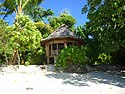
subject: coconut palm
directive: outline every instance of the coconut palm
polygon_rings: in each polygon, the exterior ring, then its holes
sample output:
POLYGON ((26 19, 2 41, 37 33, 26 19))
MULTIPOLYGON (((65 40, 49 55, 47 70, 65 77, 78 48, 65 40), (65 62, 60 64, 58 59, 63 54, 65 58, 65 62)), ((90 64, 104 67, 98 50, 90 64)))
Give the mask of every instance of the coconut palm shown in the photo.
MULTIPOLYGON (((23 16, 24 10, 29 10, 30 11, 33 7, 38 5, 44 1, 45 0, 0 0, 0 15, 4 15, 4 17, 3 18, 7 16, 9 14, 15 13, 17 17, 18 16, 22 16, 21 15, 23 16)), ((19 65, 20 60, 18 52, 18 48, 17 50, 15 47, 13 55, 10 61, 8 61, 12 63, 13 61, 14 63, 18 60, 19 60, 18 63, 19 65)), ((16 26, 16 22, 15 20, 15 24, 16 26)), ((19 25, 18 26, 19 28, 19 25)))
POLYGON ((11 13, 15 12, 17 16, 18 15, 23 15, 21 14, 25 11, 23 10, 28 10, 32 8, 34 6, 38 5, 44 1, 45 0, 1 0, 0 3, 0 14, 5 14, 5 16, 9 14, 13 14, 11 13))

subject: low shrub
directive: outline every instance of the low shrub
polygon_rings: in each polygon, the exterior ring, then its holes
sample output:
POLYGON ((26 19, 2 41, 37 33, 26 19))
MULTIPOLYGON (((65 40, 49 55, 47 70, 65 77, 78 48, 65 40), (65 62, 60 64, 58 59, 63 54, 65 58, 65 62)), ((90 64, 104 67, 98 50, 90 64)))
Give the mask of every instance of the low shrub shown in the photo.
POLYGON ((81 46, 82 47, 74 46, 69 46, 71 47, 64 48, 59 55, 56 63, 56 68, 61 70, 65 70, 66 69, 71 65, 75 66, 76 65, 85 65, 87 63, 88 59, 87 54, 86 56, 87 49, 86 45, 85 47, 81 46))

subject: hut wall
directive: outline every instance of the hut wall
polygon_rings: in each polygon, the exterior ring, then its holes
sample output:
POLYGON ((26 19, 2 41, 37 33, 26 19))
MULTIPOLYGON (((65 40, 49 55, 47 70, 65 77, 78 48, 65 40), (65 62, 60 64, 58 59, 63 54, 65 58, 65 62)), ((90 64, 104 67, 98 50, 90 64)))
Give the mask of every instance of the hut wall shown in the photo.
POLYGON ((69 45, 66 43, 73 43, 73 45, 79 45, 79 41, 70 39, 62 39, 58 40, 52 40, 48 42, 45 44, 46 54, 47 60, 47 64, 50 64, 50 62, 55 61, 52 63, 56 63, 56 60, 58 55, 60 51, 58 48, 59 48, 58 45, 58 44, 63 43, 64 43, 64 48, 65 48, 69 45), (57 47, 56 50, 53 50, 52 44, 53 46, 53 44, 57 44, 57 47), (54 60, 53 61, 53 59, 54 59, 54 60))

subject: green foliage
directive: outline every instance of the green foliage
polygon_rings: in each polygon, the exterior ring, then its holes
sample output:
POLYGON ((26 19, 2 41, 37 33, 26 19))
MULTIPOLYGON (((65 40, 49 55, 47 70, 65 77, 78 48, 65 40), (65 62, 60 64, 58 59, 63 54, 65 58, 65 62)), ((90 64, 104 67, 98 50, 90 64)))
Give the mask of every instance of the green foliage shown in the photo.
POLYGON ((15 47, 20 53, 21 60, 23 60, 25 62, 30 62, 30 64, 36 64, 38 63, 36 59, 36 63, 35 61, 33 57, 34 56, 36 55, 39 56, 43 53, 42 47, 40 46, 40 42, 42 38, 41 35, 41 34, 37 28, 34 24, 30 19, 28 16, 17 16, 15 22, 15 23, 12 27, 13 35, 11 40, 12 40, 14 44, 13 44, 15 47), (34 61, 34 62, 31 63, 30 61, 34 61))
POLYGON ((32 50, 37 48, 40 47, 40 41, 42 37, 41 38, 41 33, 39 32, 34 24, 30 19, 28 16, 17 16, 16 19, 15 24, 13 26, 13 31, 14 33, 13 38, 13 42, 17 43, 16 44, 16 45, 15 47, 19 49, 19 51, 25 52, 26 51, 32 50))
POLYGON ((35 25, 42 35, 43 38, 45 38, 49 36, 54 30, 53 29, 50 25, 43 23, 45 22, 39 21, 41 22, 35 22, 35 25))
POLYGON ((75 18, 72 18, 74 17, 69 14, 63 13, 57 17, 50 17, 48 20, 50 24, 50 26, 54 28, 55 29, 56 29, 63 24, 65 24, 71 28, 73 28, 73 27, 76 22, 75 18))
POLYGON ((117 52, 113 52, 111 55, 113 60, 112 60, 114 64, 116 64, 125 65, 125 57, 124 59, 125 53, 125 49, 121 47, 117 52))
POLYGON ((0 58, 0 64, 3 62, 0 58))
POLYGON ((98 63, 101 64, 110 64, 111 56, 109 55, 107 55, 104 53, 100 54, 99 53, 98 59, 99 59, 98 63))
POLYGON ((7 23, 2 20, 0 20, 0 46, 3 46, 5 43, 5 46, 8 41, 10 36, 9 32, 10 34, 10 29, 9 31, 7 23))
MULTIPOLYGON (((110 55, 111 57, 111 53, 118 51, 120 48, 121 47, 125 47, 125 28, 125 22, 124 20, 125 12, 124 8, 125 4, 124 0, 92 0, 88 0, 88 4, 83 8, 83 12, 86 12, 88 14, 87 16, 89 20, 90 21, 85 24, 85 31, 89 34, 93 36, 93 38, 88 40, 88 43, 91 49, 91 52, 89 53, 94 52, 91 54, 89 54, 93 56, 90 56, 92 61, 95 62, 101 59, 101 62, 105 61, 105 57, 106 58, 110 61, 111 59, 106 55, 110 55), (105 53, 105 55, 103 54, 102 56, 102 53, 105 53), (104 58, 99 58, 102 57, 104 58)), ((108 61, 107 63, 109 63, 108 61)))
POLYGON ((33 20, 34 22, 45 21, 43 20, 49 16, 51 16, 55 13, 50 9, 46 10, 43 8, 39 6, 35 6, 30 10, 25 10, 25 14, 30 16, 33 20))
POLYGON ((27 66, 31 64, 29 63, 31 62, 27 61, 25 62, 25 66, 27 66))
MULTIPOLYGON (((4 0, 0 6, 0 14, 5 14, 4 18, 5 17, 9 14, 12 14, 14 11, 16 15, 15 21, 13 26, 9 27, 9 32, 10 30, 12 34, 10 38, 9 42, 11 46, 9 47, 14 48, 11 50, 15 50, 15 49, 19 52, 19 57, 20 55, 21 59, 27 62, 33 60, 33 56, 38 55, 35 57, 42 55, 43 51, 43 49, 41 52, 42 47, 40 46, 40 42, 42 38, 41 34, 43 34, 44 33, 40 33, 38 29, 35 25, 30 19, 28 16, 24 16, 22 15, 30 13, 31 11, 35 13, 34 14, 37 12, 43 11, 43 12, 40 18, 38 19, 42 19, 44 17, 48 17, 46 16, 50 15, 54 13, 50 10, 44 10, 43 8, 37 7, 40 3, 44 1, 44 0, 12 0, 4 0), (39 9, 39 11, 35 10, 33 11, 32 7, 33 8, 35 9, 39 9), (40 53, 37 53, 38 52, 40 53)), ((37 16, 35 16, 31 15, 32 13, 28 15, 34 19, 34 20, 36 19, 32 17, 36 17, 37 20, 38 15, 42 13, 37 14, 37 16)), ((47 24, 45 30, 51 30, 48 27, 48 25, 47 24)), ((16 54, 15 55, 17 58, 18 56, 17 54, 16 54)), ((43 36, 47 36, 47 34, 45 33, 46 35, 43 36)), ((14 62, 16 59, 15 57, 14 62)), ((35 63, 37 63, 36 62, 32 62, 35 63)), ((12 53, 11 54, 12 56, 12 53)), ((35 58, 34 60, 35 61, 35 58)))
POLYGON ((81 36, 81 38, 85 38, 86 37, 84 33, 85 33, 85 28, 83 26, 79 26, 76 28, 76 32, 75 33, 79 36, 81 36))
POLYGON ((69 66, 71 64, 78 64, 83 65, 87 63, 88 63, 88 58, 86 54, 87 50, 88 51, 87 47, 81 47, 81 48, 77 46, 73 46, 63 49, 58 57, 56 64, 57 69, 58 67, 62 69, 62 70, 69 66))
POLYGON ((0 56, 2 56, 3 58, 1 58, 1 62, 5 61, 6 63, 8 63, 8 55, 12 54, 12 51, 13 51, 13 45, 12 45, 11 36, 12 36, 12 32, 10 31, 10 27, 7 25, 7 23, 2 20, 0 20, 0 56), (3 59, 4 58, 4 59, 3 59))
POLYGON ((27 52, 27 55, 25 52, 25 61, 31 62, 29 63, 32 65, 39 65, 43 63, 44 61, 45 63, 45 52, 43 48, 41 47, 32 51, 27 52))
MULTIPOLYGON (((16 7, 14 7, 16 4, 17 3, 12 0, 4 0, 3 4, 2 2, 0 7, 1 13, 0 14, 11 14, 15 9, 14 8, 16 7)), ((15 0, 15 1, 16 1, 17 0, 15 0)))
POLYGON ((3 1, 0 6, 0 11, 1 9, 0 14, 5 14, 4 18, 5 17, 7 16, 5 15, 12 14, 14 12, 18 15, 23 15, 21 14, 25 11, 23 10, 27 11, 30 10, 28 11, 32 10, 33 6, 36 6, 43 2, 45 0, 3 0, 3 1))
POLYGON ((88 17, 90 20, 90 22, 86 24, 86 28, 89 29, 89 30, 94 36, 96 40, 100 42, 100 47, 101 45, 102 50, 106 50, 110 52, 112 51, 116 51, 120 48, 119 47, 124 45, 124 40, 125 42, 124 37, 125 33, 123 32, 125 28, 125 27, 124 23, 125 24, 124 20, 125 10, 124 12, 123 8, 125 4, 124 0, 114 0, 112 1, 104 0, 103 3, 101 1, 103 0, 100 0, 100 2, 95 1, 91 1, 89 2, 90 6, 87 8, 89 8, 88 17), (99 8, 96 8, 97 7, 99 8))

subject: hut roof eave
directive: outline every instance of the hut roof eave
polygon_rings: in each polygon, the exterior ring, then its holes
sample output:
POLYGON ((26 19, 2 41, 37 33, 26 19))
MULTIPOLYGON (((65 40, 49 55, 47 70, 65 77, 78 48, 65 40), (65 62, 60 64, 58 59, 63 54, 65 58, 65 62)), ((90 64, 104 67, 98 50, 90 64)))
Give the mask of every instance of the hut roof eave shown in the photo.
POLYGON ((46 38, 41 41, 42 44, 44 44, 48 41, 59 39, 68 39, 81 40, 79 41, 84 40, 79 36, 77 35, 68 28, 68 26, 67 26, 64 24, 62 25, 56 30, 52 33, 46 38))
POLYGON ((68 39, 76 40, 82 43, 84 43, 84 39, 80 38, 70 37, 57 37, 53 38, 47 39, 49 38, 45 39, 44 38, 41 42, 41 45, 45 45, 47 42, 55 40, 68 39))

